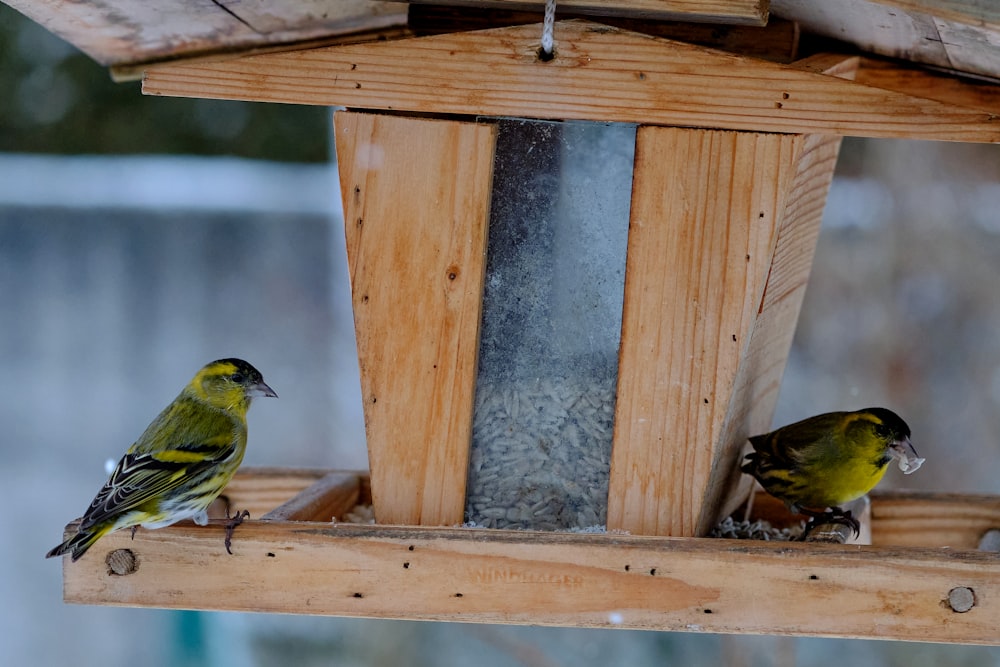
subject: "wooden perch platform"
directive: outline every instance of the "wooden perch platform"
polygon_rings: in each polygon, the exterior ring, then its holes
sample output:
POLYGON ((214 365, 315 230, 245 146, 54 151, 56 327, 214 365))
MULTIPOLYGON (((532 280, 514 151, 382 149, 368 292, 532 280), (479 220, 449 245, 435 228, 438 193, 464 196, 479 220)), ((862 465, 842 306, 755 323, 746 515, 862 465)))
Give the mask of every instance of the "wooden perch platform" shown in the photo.
POLYGON ((232 557, 225 552, 220 520, 201 528, 188 522, 160 530, 119 531, 104 538, 76 564, 65 558, 64 599, 74 603, 434 620, 729 633, 755 633, 1000 644, 1000 554, 974 550, 985 529, 1000 527, 1000 498, 895 494, 872 500, 874 546, 649 537, 618 534, 586 534, 332 523, 328 513, 345 514, 354 497, 367 502, 365 478, 361 474, 274 470, 251 470, 239 473, 226 493, 235 507, 249 507, 257 517, 294 498, 296 486, 323 515, 306 520, 250 519, 235 530, 232 557), (940 544, 936 518, 950 525, 949 545, 940 544))

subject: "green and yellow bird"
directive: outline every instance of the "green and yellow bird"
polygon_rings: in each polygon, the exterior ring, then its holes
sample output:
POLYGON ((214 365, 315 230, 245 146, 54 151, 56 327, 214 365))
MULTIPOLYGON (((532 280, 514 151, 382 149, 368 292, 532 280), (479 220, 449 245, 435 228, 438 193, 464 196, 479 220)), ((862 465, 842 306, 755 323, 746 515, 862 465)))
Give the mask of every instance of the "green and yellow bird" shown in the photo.
MULTIPOLYGON (((247 411, 254 396, 276 397, 276 393, 265 383, 259 371, 242 359, 229 358, 211 362, 202 368, 174 401, 163 410, 123 456, 84 514, 78 532, 50 551, 46 558, 71 553, 73 562, 77 560, 102 536, 119 528, 161 528, 189 518, 201 525, 208 523, 207 509, 230 481, 243 459, 247 441, 247 411)), ((227 527, 227 550, 232 529, 243 517, 237 516, 227 527)))
POLYGON ((754 451, 746 455, 741 470, 755 478, 768 493, 782 501, 794 513, 800 513, 810 517, 844 523, 859 532, 859 523, 841 506, 863 496, 879 483, 893 458, 906 475, 916 471, 923 463, 910 442, 910 429, 903 419, 888 409, 874 407, 851 412, 835 412, 818 415, 783 427, 769 433, 748 438, 754 451))

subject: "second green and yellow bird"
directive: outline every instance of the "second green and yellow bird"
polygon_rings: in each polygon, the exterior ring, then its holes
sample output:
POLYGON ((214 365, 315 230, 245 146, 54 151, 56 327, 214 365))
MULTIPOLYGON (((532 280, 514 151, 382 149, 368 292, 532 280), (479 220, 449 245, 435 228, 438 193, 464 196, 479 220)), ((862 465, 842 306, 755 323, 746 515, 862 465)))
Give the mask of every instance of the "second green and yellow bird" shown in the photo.
MULTIPOLYGON (((83 516, 78 532, 50 551, 46 558, 70 553, 75 562, 103 535, 120 528, 161 528, 189 518, 203 526, 207 521, 207 509, 230 481, 243 459, 247 441, 246 413, 254 396, 277 396, 263 380, 259 371, 244 360, 230 358, 215 361, 202 368, 174 401, 162 411, 124 455, 83 516)), ((242 517, 228 526, 226 545, 232 528, 242 517)))
POLYGON ((852 412, 837 412, 822 414, 785 426, 767 434, 749 438, 754 451, 747 455, 741 469, 755 478, 767 492, 785 503, 792 512, 845 523, 858 532, 858 522, 842 506, 866 494, 878 484, 893 459, 897 460, 900 469, 907 475, 915 471, 925 462, 917 454, 910 441, 910 428, 897 414, 885 408, 869 408, 852 412))

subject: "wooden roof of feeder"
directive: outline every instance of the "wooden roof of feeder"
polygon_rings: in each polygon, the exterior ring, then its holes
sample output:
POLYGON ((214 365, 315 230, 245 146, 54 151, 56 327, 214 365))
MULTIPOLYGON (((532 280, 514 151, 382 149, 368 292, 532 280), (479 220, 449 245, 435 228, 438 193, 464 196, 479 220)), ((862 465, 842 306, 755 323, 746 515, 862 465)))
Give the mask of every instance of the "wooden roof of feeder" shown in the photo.
POLYGON ((1000 7, 981 0, 568 0, 558 3, 555 59, 538 58, 542 1, 401 3, 361 0, 257 0, 252 2, 4 0, 124 78, 141 77, 146 94, 344 106, 335 121, 371 466, 369 474, 280 470, 244 470, 226 492, 233 503, 262 518, 241 525, 227 556, 218 528, 188 525, 107 536, 78 563, 65 562, 65 598, 71 602, 485 622, 1000 643, 1000 497, 884 493, 872 497, 860 545, 702 539, 749 491, 734 468, 747 435, 768 429, 842 135, 997 143, 1000 139, 1000 7), (637 125, 607 535, 455 528, 463 516, 495 130, 487 116, 630 122, 637 125), (331 523, 359 503, 373 503, 378 525, 331 523), (379 276, 403 271, 409 279, 390 286, 379 276), (437 342, 400 348, 408 340, 437 342))

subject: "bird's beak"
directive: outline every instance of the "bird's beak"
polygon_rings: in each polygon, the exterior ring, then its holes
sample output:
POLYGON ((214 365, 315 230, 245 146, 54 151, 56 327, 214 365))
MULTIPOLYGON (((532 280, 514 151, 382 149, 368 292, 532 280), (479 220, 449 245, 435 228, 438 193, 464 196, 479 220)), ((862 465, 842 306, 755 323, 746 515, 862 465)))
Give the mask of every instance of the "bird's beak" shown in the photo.
POLYGON ((249 388, 247 394, 250 396, 277 397, 277 395, 267 384, 262 381, 260 381, 249 388))
POLYGON ((925 460, 924 458, 919 458, 908 437, 894 442, 890 446, 890 455, 897 460, 900 470, 905 474, 911 474, 921 467, 925 460))

